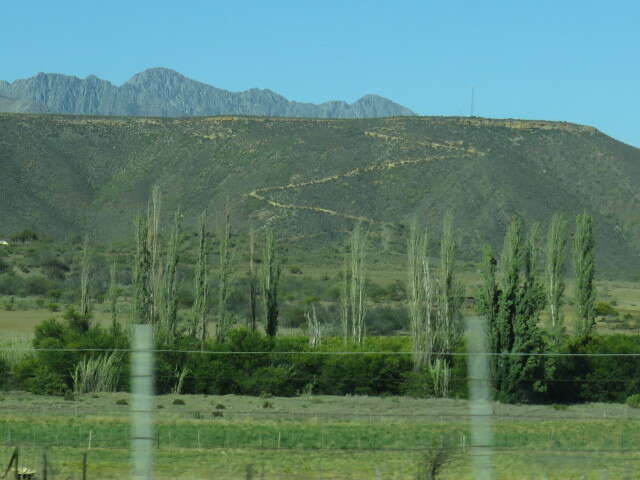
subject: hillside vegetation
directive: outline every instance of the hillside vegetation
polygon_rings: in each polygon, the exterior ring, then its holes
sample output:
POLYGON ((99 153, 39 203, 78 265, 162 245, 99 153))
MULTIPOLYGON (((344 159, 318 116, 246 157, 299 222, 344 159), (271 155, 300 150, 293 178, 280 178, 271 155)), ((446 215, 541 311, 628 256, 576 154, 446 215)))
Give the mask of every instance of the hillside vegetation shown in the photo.
POLYGON ((163 192, 163 211, 170 212, 179 205, 191 220, 206 206, 212 217, 220 217, 225 198, 231 203, 235 231, 269 223, 279 228, 291 246, 332 246, 357 219, 363 220, 385 248, 404 250, 405 228, 417 214, 437 230, 446 209, 453 211, 463 253, 474 260, 482 243, 498 244, 512 215, 519 214, 529 222, 539 221, 545 224, 555 211, 574 215, 586 209, 595 216, 598 268, 627 273, 638 269, 640 248, 640 151, 585 126, 553 122, 444 117, 410 117, 346 120, 240 117, 183 118, 176 119, 96 117, 0 113, 0 151, 2 206, 0 213, 0 234, 9 234, 27 228, 64 238, 89 231, 105 241, 131 237, 131 219, 145 207, 152 184, 158 184, 163 192))

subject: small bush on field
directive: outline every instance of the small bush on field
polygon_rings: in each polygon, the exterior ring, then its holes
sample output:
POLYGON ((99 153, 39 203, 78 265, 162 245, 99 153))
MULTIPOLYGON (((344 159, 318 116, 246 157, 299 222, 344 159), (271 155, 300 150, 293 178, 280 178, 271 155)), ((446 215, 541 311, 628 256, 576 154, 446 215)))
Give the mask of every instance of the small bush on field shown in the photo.
POLYGON ((640 408, 640 394, 635 394, 628 397, 627 398, 625 404, 632 408, 640 408))
POLYGON ((186 404, 184 400, 183 399, 177 398, 178 399, 174 399, 172 403, 173 405, 177 405, 182 406, 186 404))
POLYGON ((10 271, 0 275, 0 294, 9 295, 16 295, 21 293, 24 289, 24 282, 23 278, 10 271))
POLYGON ((0 258, 0 274, 8 272, 12 269, 11 265, 4 260, 5 259, 0 258))
POLYGON ((265 409, 269 408, 273 408, 273 403, 269 401, 264 401, 262 407, 265 409))
POLYGON ((16 382, 19 387, 32 393, 44 395, 63 395, 70 387, 65 383, 62 375, 51 367, 41 362, 40 359, 34 356, 30 356, 22 359, 14 368, 14 377, 16 382))
POLYGON ((619 314, 617 310, 611 306, 611 304, 604 302, 598 302, 595 307, 595 312, 597 315, 604 316, 617 317, 619 314))
POLYGON ((74 394, 71 390, 67 390, 64 394, 64 400, 67 401, 75 401, 76 399, 74 394))
POLYGON ((217 411, 213 411, 212 414, 213 417, 223 417, 223 412, 217 411))
POLYGON ((125 399, 119 399, 114 403, 117 405, 128 405, 128 401, 125 399))
POLYGON ((386 306, 380 306, 382 307, 373 308, 368 315, 367 322, 367 330, 373 335, 389 335, 399 330, 407 329, 409 325, 409 320, 407 312, 405 308, 398 308, 386 306))
POLYGON ((568 405, 564 404, 553 404, 552 407, 554 410, 558 410, 561 411, 566 410, 569 408, 568 405))
POLYGON ((43 276, 39 275, 33 275, 26 278, 25 283, 25 293, 28 295, 47 295, 49 291, 53 288, 53 284, 50 280, 43 276))
POLYGON ((4 303, 4 309, 7 311, 11 311, 15 310, 15 299, 12 295, 9 300, 5 302, 4 303))
POLYGON ((224 409, 226 408, 224 404, 219 403, 215 405, 215 408, 218 409, 224 409))
POLYGON ((159 404, 158 406, 157 404, 157 409, 163 409, 164 407, 163 405, 159 404))
POLYGON ((10 368, 8 363, 4 359, 0 357, 0 389, 1 389, 5 388, 8 384, 8 380, 10 372, 10 368))

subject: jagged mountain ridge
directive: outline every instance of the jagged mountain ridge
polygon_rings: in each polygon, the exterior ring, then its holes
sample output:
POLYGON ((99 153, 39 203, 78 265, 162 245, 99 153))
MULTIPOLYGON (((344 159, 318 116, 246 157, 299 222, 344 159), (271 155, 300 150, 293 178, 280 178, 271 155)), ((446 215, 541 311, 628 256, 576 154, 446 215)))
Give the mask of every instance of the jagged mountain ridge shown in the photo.
POLYGON ((327 118, 359 118, 405 116, 416 115, 411 110, 387 99, 376 95, 367 95, 351 104, 341 101, 330 101, 318 105, 291 101, 269 89, 252 89, 240 92, 232 92, 192 80, 177 72, 164 68, 152 68, 137 74, 121 86, 116 86, 109 82, 92 75, 84 79, 60 74, 40 73, 33 77, 12 82, 0 81, 0 111, 15 113, 48 113, 99 115, 168 117, 226 115, 327 118))

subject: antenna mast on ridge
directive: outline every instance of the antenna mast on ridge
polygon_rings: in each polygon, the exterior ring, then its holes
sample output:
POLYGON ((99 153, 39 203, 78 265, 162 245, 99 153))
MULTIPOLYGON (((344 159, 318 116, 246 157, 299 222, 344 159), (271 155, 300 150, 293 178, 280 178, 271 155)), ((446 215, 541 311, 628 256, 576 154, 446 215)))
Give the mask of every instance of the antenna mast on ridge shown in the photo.
POLYGON ((473 117, 474 115, 474 86, 472 86, 471 88, 471 92, 470 109, 470 116, 473 117))

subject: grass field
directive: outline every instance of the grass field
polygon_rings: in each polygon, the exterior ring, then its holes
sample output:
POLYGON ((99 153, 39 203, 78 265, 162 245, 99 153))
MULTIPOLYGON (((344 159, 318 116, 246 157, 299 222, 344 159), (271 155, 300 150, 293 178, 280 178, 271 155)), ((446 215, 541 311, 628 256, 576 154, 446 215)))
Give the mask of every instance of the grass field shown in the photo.
MULTIPOLYGON (((476 450, 470 445, 468 403, 464 400, 438 399, 309 396, 265 399, 255 396, 157 396, 156 433, 157 478, 212 478, 245 479, 247 465, 253 465, 256 478, 290 478, 415 479, 426 451, 446 434, 455 450, 439 478, 458 479, 472 478, 470 462, 476 450), (183 400, 185 405, 174 405, 175 398, 183 400)), ((608 479, 625 478, 640 466, 640 411, 622 405, 602 404, 578 405, 563 409, 546 406, 525 406, 493 404, 494 454, 495 478, 505 479, 556 478, 601 478, 605 471, 608 479)), ((8 461, 12 446, 21 445, 23 460, 37 467, 44 447, 48 447, 50 460, 62 478, 78 476, 82 452, 89 452, 90 478, 122 478, 128 471, 129 406, 116 404, 117 400, 129 400, 126 393, 85 395, 74 401, 15 392, 3 394, 0 413, 1 462, 8 461)))

